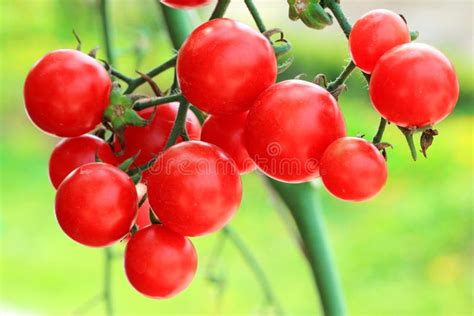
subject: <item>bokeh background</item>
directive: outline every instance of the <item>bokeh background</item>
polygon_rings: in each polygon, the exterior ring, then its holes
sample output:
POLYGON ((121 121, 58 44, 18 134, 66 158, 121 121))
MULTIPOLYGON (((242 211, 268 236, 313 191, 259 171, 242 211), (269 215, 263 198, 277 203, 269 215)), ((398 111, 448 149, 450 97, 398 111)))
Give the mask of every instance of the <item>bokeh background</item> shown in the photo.
MULTIPOLYGON (((330 241, 351 315, 472 315, 474 307, 473 148, 473 105, 474 99, 473 70, 473 1, 355 1, 345 0, 342 4, 351 22, 370 9, 385 7, 404 14, 411 29, 420 31, 419 41, 435 45, 451 58, 458 72, 461 88, 459 103, 453 114, 438 126, 440 133, 429 153, 429 158, 413 162, 403 138, 395 127, 389 126, 384 139, 395 146, 389 153, 389 180, 382 193, 369 202, 356 204, 341 202, 332 197, 316 182, 315 187, 320 193, 330 241)), ((31 65, 46 52, 59 48, 74 48, 76 44, 71 32, 74 28, 82 39, 85 51, 103 43, 96 0, 0 0, 0 124, 1 134, 0 161, 1 165, 0 220, 0 315, 38 315, 103 314, 104 306, 100 304, 85 305, 100 293, 103 283, 103 251, 81 247, 70 240, 60 231, 53 213, 54 191, 48 180, 47 168, 50 151, 58 139, 44 135, 31 125, 24 113, 22 93, 24 79, 31 65)), ((115 312, 120 315, 158 314, 247 315, 267 314, 262 294, 251 272, 231 243, 226 243, 218 260, 212 258, 213 250, 220 237, 216 235, 194 239, 199 255, 200 265, 196 278, 187 291, 175 298, 163 301, 154 301, 141 296, 127 284, 120 257, 114 260, 112 287, 115 312), (210 276, 220 282, 210 282, 210 276)), ((239 212, 232 224, 264 267, 281 304, 288 315, 314 315, 320 313, 309 268, 288 232, 276 209, 280 207, 256 174, 244 176, 244 199, 239 212)), ((134 69, 147 70, 167 59, 172 52, 155 0, 111 0, 113 40, 117 53, 119 70, 134 76, 134 69)), ((335 78, 348 58, 347 42, 336 24, 322 31, 309 30, 301 22, 289 22, 285 0, 256 0, 257 5, 268 27, 281 27, 294 47, 295 62, 284 77, 288 78, 305 73, 309 79, 321 72, 335 78)), ((363 77, 355 73, 348 82, 349 90, 339 99, 351 135, 364 134, 371 138, 377 129, 378 117, 370 105, 363 77)), ((233 1, 226 15, 254 25, 241 1, 233 1)), ((196 24, 208 18, 211 6, 195 13, 196 24)), ((167 72, 156 80, 163 88, 171 82, 172 72, 167 72)), ((113 250, 119 254, 124 245, 117 245, 113 250)))

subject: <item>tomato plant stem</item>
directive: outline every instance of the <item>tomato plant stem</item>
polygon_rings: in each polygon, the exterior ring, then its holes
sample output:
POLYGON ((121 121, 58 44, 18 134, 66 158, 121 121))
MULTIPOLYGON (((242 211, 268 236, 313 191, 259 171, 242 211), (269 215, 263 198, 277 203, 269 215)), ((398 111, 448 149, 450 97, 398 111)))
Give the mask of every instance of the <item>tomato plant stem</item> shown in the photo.
POLYGON ((347 38, 349 38, 350 32, 351 34, 352 27, 350 23, 343 12, 339 4, 336 0, 326 0, 325 2, 326 6, 330 9, 347 38))
POLYGON ((184 131, 185 127, 186 118, 189 107, 189 103, 186 99, 182 98, 181 99, 177 115, 167 142, 165 148, 166 149, 170 147, 176 143, 178 137, 181 136, 184 131))
POLYGON ((266 32, 266 28, 261 17, 253 1, 254 0, 245 0, 245 3, 255 22, 260 32, 262 33, 266 32))
POLYGON ((310 183, 294 184, 288 184, 267 178, 270 185, 276 191, 291 213, 295 221, 304 243, 307 254, 308 261, 312 271, 316 285, 318 289, 323 311, 326 316, 340 316, 346 314, 344 301, 337 274, 332 259, 324 225, 317 193, 310 183))
POLYGON ((352 60, 345 66, 345 67, 338 77, 333 81, 328 84, 327 90, 331 93, 335 91, 338 87, 346 81, 352 72, 355 68, 356 67, 352 60))
POLYGON ((111 293, 111 286, 112 264, 112 251, 110 247, 108 247, 104 249, 105 256, 104 275, 104 283, 103 296, 105 304, 106 314, 108 316, 112 316, 113 314, 113 307, 111 293))
POLYGON ((178 101, 182 98, 181 94, 174 94, 176 95, 171 95, 159 97, 154 97, 142 99, 135 102, 134 107, 135 110, 141 110, 146 108, 155 106, 166 103, 178 101))
POLYGON ((218 2, 215 7, 211 15, 210 20, 217 18, 223 17, 230 3, 230 0, 218 0, 218 2))
POLYGON ((254 274, 260 285, 265 296, 266 301, 269 305, 274 307, 276 315, 282 315, 283 313, 279 303, 278 302, 267 277, 263 269, 253 254, 248 247, 233 228, 226 226, 222 230, 232 242, 239 251, 240 254, 254 274))
POLYGON ((186 39, 191 30, 194 28, 192 20, 189 16, 186 11, 174 9, 167 6, 158 1, 157 1, 163 14, 164 21, 171 41, 174 49, 178 49, 186 39))
POLYGON ((382 140, 383 134, 387 124, 387 120, 382 117, 381 116, 379 126, 377 132, 372 141, 375 144, 380 143, 382 140))
POLYGON ((110 20, 109 8, 107 0, 99 0, 99 11, 100 11, 103 34, 104 43, 107 59, 110 65, 115 65, 115 58, 112 46, 111 34, 110 25, 110 20))
MULTIPOLYGON (((177 58, 176 54, 169 59, 163 63, 164 64, 159 65, 146 73, 148 77, 152 78, 171 68, 175 66, 177 58)), ((141 76, 134 79, 129 82, 128 81, 128 86, 124 93, 125 94, 129 94, 135 91, 138 87, 146 82, 146 80, 141 76)), ((114 72, 118 72, 116 70, 112 69, 112 74, 115 75, 114 72)))

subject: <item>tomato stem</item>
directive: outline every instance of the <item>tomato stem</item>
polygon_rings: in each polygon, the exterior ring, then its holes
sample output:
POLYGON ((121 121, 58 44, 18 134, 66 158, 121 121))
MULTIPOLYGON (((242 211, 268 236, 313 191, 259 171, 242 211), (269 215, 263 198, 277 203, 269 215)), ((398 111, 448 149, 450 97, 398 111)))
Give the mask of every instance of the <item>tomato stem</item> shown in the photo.
POLYGON ((113 314, 113 307, 111 295, 111 286, 112 264, 112 251, 110 247, 108 247, 104 249, 105 256, 104 275, 104 283, 103 296, 105 304, 106 311, 106 315, 108 316, 112 316, 113 314))
POLYGON ((215 7, 209 19, 210 20, 223 17, 230 3, 230 0, 218 0, 218 2, 215 7))
POLYGON ((262 19, 253 1, 254 0, 246 0, 244 1, 256 24, 260 32, 262 33, 266 32, 266 28, 262 19))
POLYGON ((332 259, 321 212, 322 212, 317 193, 310 183, 294 184, 290 184, 279 182, 273 179, 267 178, 268 182, 288 208, 294 219, 304 244, 308 261, 314 276, 315 283, 318 290, 324 315, 331 316, 335 315, 340 316, 346 314, 344 301, 337 274, 332 259))
POLYGON ((185 129, 185 125, 187 113, 190 105, 188 101, 186 99, 182 98, 181 99, 177 115, 167 142, 165 148, 166 149, 170 147, 176 143, 178 137, 181 136, 185 129))
POLYGON ((228 225, 223 228, 222 231, 233 243, 238 250, 242 257, 245 261, 254 274, 258 282, 261 287, 265 297, 266 302, 271 306, 275 307, 275 315, 283 315, 282 309, 274 293, 270 283, 267 276, 252 252, 238 234, 235 230, 228 225))
POLYGON ((341 85, 346 81, 352 72, 356 67, 356 66, 352 60, 345 66, 345 67, 338 77, 333 81, 328 84, 327 90, 331 93, 332 93, 341 85))
POLYGON ((180 94, 175 94, 171 95, 158 97, 154 97, 141 99, 135 102, 133 106, 134 109, 138 111, 141 110, 163 104, 178 101, 182 99, 182 95, 180 94))
POLYGON ((111 36, 111 32, 109 16, 109 8, 107 0, 99 0, 99 10, 101 18, 103 34, 104 43, 107 59, 110 65, 115 65, 115 58, 113 50, 111 36))
POLYGON ((381 142, 387 124, 387 120, 382 117, 381 116, 379 126, 377 132, 372 141, 375 144, 377 144, 381 142))

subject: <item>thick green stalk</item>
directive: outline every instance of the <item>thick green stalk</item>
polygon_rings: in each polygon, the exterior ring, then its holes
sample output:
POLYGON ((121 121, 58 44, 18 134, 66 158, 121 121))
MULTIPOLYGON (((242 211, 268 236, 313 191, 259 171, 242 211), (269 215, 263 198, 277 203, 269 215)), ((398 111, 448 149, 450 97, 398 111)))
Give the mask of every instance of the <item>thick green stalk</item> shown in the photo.
POLYGON ((226 11, 230 3, 230 0, 218 0, 218 2, 212 14, 211 15, 210 20, 222 17, 226 11))
POLYGON ((279 182, 272 179, 268 178, 269 183, 289 209, 295 221, 305 246, 307 256, 314 278, 318 290, 323 311, 326 316, 341 316, 346 314, 344 301, 337 274, 332 259, 321 212, 317 193, 310 183, 296 184, 288 184, 279 182))
POLYGON ((109 16, 110 18, 108 2, 107 0, 99 0, 99 7, 101 18, 102 28, 103 32, 104 44, 108 62, 112 65, 115 65, 115 61, 112 43, 110 25, 110 21, 109 16))
POLYGON ((160 3, 159 1, 159 5, 163 14, 164 19, 170 39, 173 45, 174 49, 178 50, 186 39, 189 34, 194 28, 192 20, 187 12, 183 10, 174 9, 160 3))
POLYGON ((111 295, 111 284, 112 268, 111 270, 112 262, 112 251, 110 247, 106 248, 105 249, 105 253, 104 276, 104 286, 103 293, 106 311, 106 315, 108 316, 112 316, 113 314, 113 305, 111 295))

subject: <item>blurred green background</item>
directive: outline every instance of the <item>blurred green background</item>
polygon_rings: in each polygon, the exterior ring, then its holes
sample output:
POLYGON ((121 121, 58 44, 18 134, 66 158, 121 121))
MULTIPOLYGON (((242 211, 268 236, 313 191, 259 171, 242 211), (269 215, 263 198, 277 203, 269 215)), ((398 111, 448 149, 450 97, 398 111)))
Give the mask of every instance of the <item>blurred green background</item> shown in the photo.
MULTIPOLYGON (((342 1, 351 22, 369 9, 385 7, 404 14, 411 28, 420 31, 419 41, 437 46, 451 58, 457 70, 461 86, 460 100, 454 113, 437 127, 440 133, 429 153, 429 158, 413 162, 403 138, 396 128, 389 126, 384 139, 395 146, 389 153, 389 180, 382 193, 369 202, 357 204, 341 202, 332 197, 321 187, 320 191, 329 237, 351 315, 471 315, 474 308, 473 131, 474 80, 473 75, 473 3, 469 1, 342 1)), ((46 52, 59 48, 73 48, 76 44, 71 32, 74 28, 82 39, 84 50, 103 44, 97 2, 93 0, 0 0, 0 68, 1 72, 0 93, 1 162, 0 223, 1 256, 0 285, 0 315, 59 315, 78 314, 89 300, 100 294, 103 280, 103 251, 83 247, 70 241, 60 230, 53 212, 54 190, 49 183, 47 167, 50 151, 58 139, 44 135, 30 124, 24 113, 22 93, 24 79, 31 65, 46 52)), ((231 243, 225 244, 221 258, 208 268, 213 249, 220 236, 216 235, 193 239, 198 251, 200 264, 196 279, 184 293, 170 300, 154 301, 141 296, 129 286, 123 272, 121 258, 114 259, 112 288, 115 312, 120 315, 158 314, 257 315, 268 313, 258 283, 231 243), (218 285, 207 280, 211 270, 222 281, 218 285)), ((319 315, 319 307, 309 268, 277 212, 278 204, 268 192, 257 175, 244 175, 244 199, 240 210, 232 224, 252 250, 266 271, 279 300, 288 315, 319 315)), ((118 54, 118 68, 134 77, 134 69, 147 70, 168 58, 172 53, 156 2, 152 0, 117 0, 112 2, 113 42, 118 54)), ((295 62, 285 76, 290 78, 305 72, 309 80, 318 73, 325 73, 331 78, 335 77, 348 57, 346 40, 336 25, 322 31, 315 31, 288 20, 285 1, 255 1, 268 27, 281 27, 294 47, 295 62)), ((370 104, 362 76, 354 74, 348 83, 349 89, 339 100, 351 135, 364 134, 371 138, 377 129, 378 117, 370 104)), ((227 15, 254 25, 243 4, 234 0, 227 15)), ((170 85, 172 72, 168 72, 156 79, 161 86, 170 85)), ((86 311, 88 315, 103 314, 105 306, 96 304, 86 311)), ((196 12, 196 23, 209 15, 212 6, 196 12)), ((114 248, 117 253, 124 247, 121 243, 114 248)), ((99 49, 99 58, 105 53, 99 49)))

